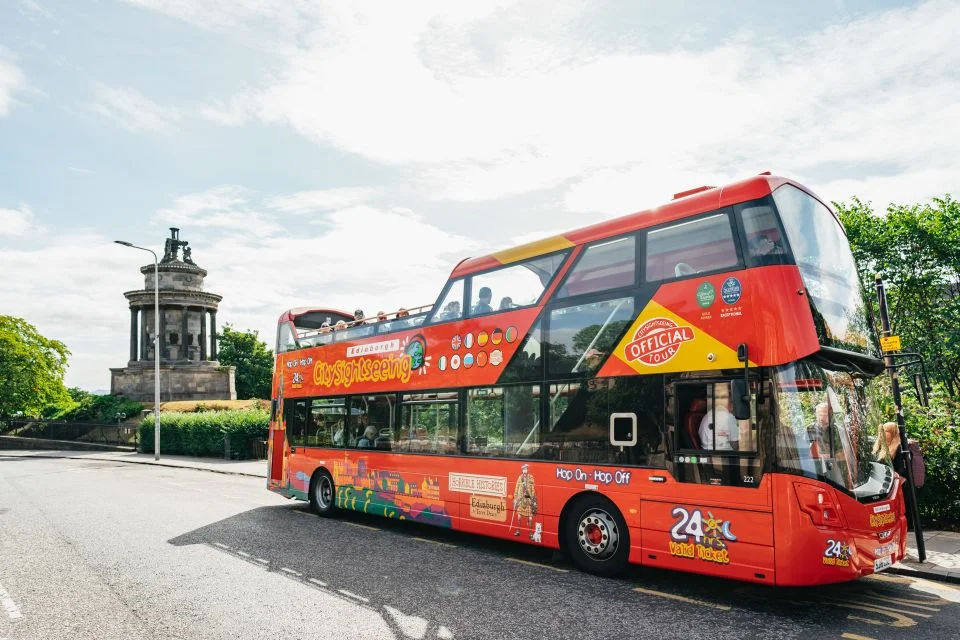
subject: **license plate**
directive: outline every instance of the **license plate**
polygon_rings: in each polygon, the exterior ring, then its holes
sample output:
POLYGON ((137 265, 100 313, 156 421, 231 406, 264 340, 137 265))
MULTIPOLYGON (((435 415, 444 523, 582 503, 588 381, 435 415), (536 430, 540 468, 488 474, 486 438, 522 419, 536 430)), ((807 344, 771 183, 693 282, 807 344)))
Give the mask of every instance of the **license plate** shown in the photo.
POLYGON ((878 572, 886 569, 892 566, 892 556, 887 556, 883 557, 874 559, 874 572, 878 572))

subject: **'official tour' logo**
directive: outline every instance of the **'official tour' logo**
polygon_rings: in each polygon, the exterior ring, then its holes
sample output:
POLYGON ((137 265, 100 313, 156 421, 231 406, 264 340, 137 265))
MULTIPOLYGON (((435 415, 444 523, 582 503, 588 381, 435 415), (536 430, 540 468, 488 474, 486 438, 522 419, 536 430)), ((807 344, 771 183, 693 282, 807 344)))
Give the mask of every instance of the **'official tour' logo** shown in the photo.
POLYGON ((677 325, 672 319, 658 317, 649 320, 639 327, 635 333, 632 341, 625 346, 624 351, 625 356, 628 361, 638 360, 643 364, 650 366, 658 366, 670 360, 679 350, 682 343, 694 339, 694 333, 691 327, 677 325))

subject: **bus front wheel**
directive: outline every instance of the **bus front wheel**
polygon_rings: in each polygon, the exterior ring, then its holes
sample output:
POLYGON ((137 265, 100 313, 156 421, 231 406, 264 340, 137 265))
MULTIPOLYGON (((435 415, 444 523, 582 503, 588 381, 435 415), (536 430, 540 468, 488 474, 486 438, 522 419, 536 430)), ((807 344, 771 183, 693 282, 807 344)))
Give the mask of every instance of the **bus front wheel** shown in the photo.
POLYGON ((572 560, 581 570, 601 576, 611 576, 622 572, 628 564, 629 548, 629 535, 625 521, 613 503, 599 495, 584 495, 577 499, 566 515, 564 522, 564 537, 568 553, 572 560))
POLYGON ((315 475, 311 484, 310 499, 311 508, 320 516, 332 516, 336 509, 334 501, 335 490, 332 478, 326 470, 321 470, 315 475))

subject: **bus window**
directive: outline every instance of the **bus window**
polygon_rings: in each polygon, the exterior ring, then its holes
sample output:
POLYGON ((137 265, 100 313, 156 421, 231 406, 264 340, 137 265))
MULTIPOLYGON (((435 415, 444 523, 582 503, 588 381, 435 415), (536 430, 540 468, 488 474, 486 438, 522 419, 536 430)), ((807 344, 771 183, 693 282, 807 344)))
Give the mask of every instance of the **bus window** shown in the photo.
POLYGON ((635 280, 635 264, 636 260, 635 237, 631 236, 592 245, 587 248, 557 292, 556 297, 561 298, 633 285, 635 280))
POLYGON ((596 371, 606 359, 634 315, 634 301, 632 297, 616 299, 552 309, 549 316, 548 343, 548 367, 551 375, 564 375, 596 371))
POLYGON ((458 410, 458 392, 428 392, 422 393, 404 394, 401 398, 401 418, 393 439, 393 450, 415 453, 435 453, 452 454, 457 453, 457 440, 459 419, 458 410))
MULTIPOLYGON (((737 420, 732 413, 731 382, 714 382, 710 383, 678 385, 678 416, 680 448, 720 452, 727 451, 756 452, 757 436, 757 427, 755 414, 750 420, 737 420)), ((756 404, 751 401, 751 408, 756 404)))
POLYGON ((540 385, 520 385, 505 387, 469 389, 467 404, 467 453, 482 456, 528 457, 538 450, 540 443, 539 433, 540 423, 540 385))
POLYGON ((344 443, 344 436, 345 404, 344 398, 314 398, 311 402, 309 418, 307 425, 305 442, 306 446, 329 447, 342 447, 344 443))
POLYGON ((534 324, 501 375, 499 381, 504 383, 515 382, 529 382, 543 380, 542 336, 541 331, 542 319, 534 324))
POLYGON ((479 315, 532 305, 536 303, 568 253, 563 252, 536 258, 528 261, 472 276, 471 285, 470 315, 479 315))
POLYGON ((296 338, 291 326, 288 322, 283 322, 279 324, 278 329, 277 352, 280 353, 299 349, 296 338))
POLYGON ((463 315, 462 304, 464 293, 464 283, 463 279, 459 279, 452 282, 448 287, 447 291, 442 300, 432 312, 430 323, 434 323, 443 322, 460 319, 463 315))
POLYGON ((769 200, 761 200, 737 205, 735 209, 743 225, 746 241, 746 252, 752 266, 757 266, 773 264, 785 264, 787 260, 787 250, 784 235, 777 220, 776 212, 769 200))
POLYGON ((689 221, 677 223, 648 232, 646 238, 646 280, 650 282, 687 276, 737 266, 739 262, 729 217, 725 212, 689 221))
POLYGON ((291 447, 296 447, 305 446, 306 442, 307 414, 307 410, 308 400, 286 400, 284 410, 284 416, 286 424, 287 439, 291 447))
POLYGON ((395 396, 390 394, 355 396, 350 399, 349 426, 349 446, 353 448, 371 448, 383 450, 391 450, 395 410, 395 396))
POLYGON ((659 376, 644 376, 600 379, 552 384, 549 390, 550 421, 548 431, 544 433, 544 451, 554 450, 553 459, 569 462, 596 464, 608 463, 664 466, 663 428, 663 378, 659 376), (611 413, 628 413, 637 414, 637 444, 633 446, 619 447, 610 444, 609 418, 611 413))

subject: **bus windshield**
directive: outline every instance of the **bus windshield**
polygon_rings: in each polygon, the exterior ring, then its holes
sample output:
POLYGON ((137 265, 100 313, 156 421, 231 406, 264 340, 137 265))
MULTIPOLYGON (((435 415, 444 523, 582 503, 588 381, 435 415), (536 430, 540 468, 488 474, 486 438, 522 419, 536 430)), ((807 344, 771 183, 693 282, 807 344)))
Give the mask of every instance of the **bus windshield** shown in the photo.
POLYGON ((877 356, 871 336, 871 331, 853 256, 842 228, 827 207, 808 194, 791 185, 784 185, 772 193, 785 229, 787 237, 810 298, 818 333, 823 344, 877 356))
POLYGON ((827 482, 865 503, 886 498, 893 482, 894 474, 885 447, 875 453, 874 444, 883 421, 877 410, 878 405, 874 400, 878 381, 845 372, 828 370, 807 360, 779 367, 775 371, 779 421, 777 432, 777 465, 780 470, 827 482))

